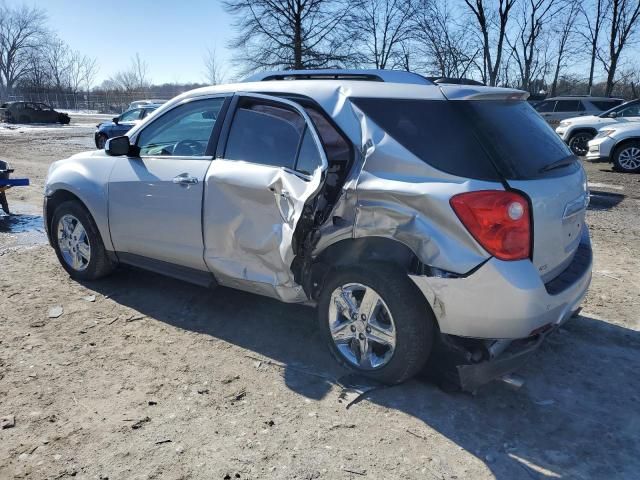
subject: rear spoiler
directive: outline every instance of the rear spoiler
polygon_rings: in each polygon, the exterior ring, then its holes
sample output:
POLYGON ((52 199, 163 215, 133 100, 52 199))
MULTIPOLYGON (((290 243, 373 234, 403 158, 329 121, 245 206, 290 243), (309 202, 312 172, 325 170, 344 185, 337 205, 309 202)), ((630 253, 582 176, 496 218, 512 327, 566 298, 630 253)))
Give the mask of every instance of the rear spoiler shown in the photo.
POLYGON ((488 87, 477 86, 462 88, 460 86, 446 85, 439 85, 440 89, 447 100, 499 100, 522 101, 526 100, 530 96, 529 92, 513 89, 506 88, 488 87))

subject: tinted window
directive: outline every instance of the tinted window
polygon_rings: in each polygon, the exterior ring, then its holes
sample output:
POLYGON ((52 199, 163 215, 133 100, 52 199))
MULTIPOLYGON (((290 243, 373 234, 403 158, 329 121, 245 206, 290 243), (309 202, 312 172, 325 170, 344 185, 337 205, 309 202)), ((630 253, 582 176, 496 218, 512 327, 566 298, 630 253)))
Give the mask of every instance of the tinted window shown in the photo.
POLYGON ((233 160, 241 160, 253 163, 294 168, 299 145, 305 125, 304 119, 296 112, 288 109, 270 105, 258 104, 243 106, 236 111, 227 143, 225 154, 225 158, 233 160))
POLYGON ((405 148, 425 162, 442 171, 465 177, 492 180, 498 180, 498 174, 478 140, 471 124, 465 120, 463 112, 452 101, 430 100, 407 100, 372 98, 354 98, 353 102, 372 120, 405 148))
POLYGON ((224 102, 225 98, 213 98, 185 103, 166 112, 154 120, 139 134, 137 144, 140 149, 140 155, 199 156, 205 155, 209 140, 218 115, 224 102))
POLYGON ((634 104, 620 109, 618 112, 618 116, 623 117, 636 117, 640 116, 640 104, 634 104))
POLYGON ((591 103, 599 109, 602 110, 606 110, 611 109, 616 106, 623 102, 620 100, 609 100, 611 101, 603 100, 590 100, 590 104, 591 103))
POLYGON ((509 179, 523 179, 539 177, 542 168, 552 163, 570 156, 571 152, 563 141, 525 101, 465 101, 456 102, 464 113, 464 117, 475 126, 483 144, 504 176, 509 179))
POLYGON ((554 111, 555 101, 545 101, 536 105, 535 108, 538 112, 549 113, 547 112, 552 112, 554 111))
POLYGON ((584 108, 579 100, 557 100, 555 108, 555 112, 573 112, 580 111, 584 110, 584 108))
POLYGON ((310 175, 316 170, 316 168, 322 164, 321 157, 310 130, 307 128, 303 137, 298 156, 298 160, 296 166, 296 170, 302 173, 310 175))
POLYGON ((140 118, 141 110, 137 109, 133 109, 135 110, 130 110, 121 114, 119 118, 119 122, 129 122, 137 120, 140 118))

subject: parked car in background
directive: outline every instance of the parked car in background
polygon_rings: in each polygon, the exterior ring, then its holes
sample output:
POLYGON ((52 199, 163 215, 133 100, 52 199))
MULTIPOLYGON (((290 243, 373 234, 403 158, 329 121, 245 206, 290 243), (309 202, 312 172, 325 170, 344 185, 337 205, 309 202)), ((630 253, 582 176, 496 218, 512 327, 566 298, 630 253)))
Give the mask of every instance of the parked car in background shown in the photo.
POLYGON ((556 127, 561 120, 577 116, 596 115, 623 103, 623 99, 604 97, 580 96, 560 96, 547 99, 535 104, 534 108, 551 126, 556 127))
POLYGON ((160 106, 153 103, 142 107, 131 109, 114 118, 109 122, 105 122, 98 124, 94 135, 95 144, 98 149, 103 149, 106 142, 109 138, 125 135, 130 129, 146 117, 150 113, 160 106))
POLYGON ((126 111, 145 106, 152 105, 157 105, 155 106, 161 105, 167 102, 167 100, 159 99, 151 99, 149 100, 140 100, 131 102, 127 108, 126 111))
POLYGON ((559 124, 556 131, 576 155, 585 156, 588 151, 588 142, 594 138, 600 129, 607 125, 616 124, 624 124, 628 122, 635 122, 640 121, 640 99, 636 99, 613 108, 598 115, 590 115, 582 117, 575 117, 563 120, 559 124))
POLYGON ((4 121, 10 123, 20 123, 24 124, 33 123, 59 123, 65 125, 70 123, 70 118, 68 114, 56 111, 47 104, 35 102, 30 102, 16 101, 4 103, 0 106, 0 121, 4 121))
POLYGON ((471 85, 438 85, 410 72, 375 70, 320 70, 261 73, 240 84, 212 86, 184 93, 158 109, 124 136, 110 139, 104 151, 84 152, 51 164, 45 188, 44 222, 57 257, 71 277, 83 281, 105 277, 120 263, 131 264, 210 287, 221 285, 271 297, 287 303, 317 304, 320 333, 337 361, 359 373, 390 384, 404 381, 423 369, 435 344, 456 351, 466 366, 457 369, 463 388, 470 390, 516 369, 554 331, 577 311, 590 283, 592 254, 585 214, 588 199, 586 175, 578 159, 526 101, 526 91, 471 85))
POLYGON ((612 163, 615 170, 628 173, 640 173, 640 122, 630 122, 625 124, 614 124, 603 127, 599 130, 597 135, 588 143, 588 152, 586 156, 586 160, 597 161, 607 161, 612 163))

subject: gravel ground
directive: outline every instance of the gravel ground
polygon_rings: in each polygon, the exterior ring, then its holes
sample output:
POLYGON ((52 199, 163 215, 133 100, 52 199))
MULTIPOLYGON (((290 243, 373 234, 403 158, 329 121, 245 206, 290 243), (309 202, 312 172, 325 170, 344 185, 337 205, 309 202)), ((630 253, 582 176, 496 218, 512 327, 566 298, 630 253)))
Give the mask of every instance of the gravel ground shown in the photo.
POLYGON ((316 333, 314 310, 223 288, 211 291, 135 269, 121 269, 107 280, 83 285, 70 280, 59 265, 51 248, 44 244, 40 215, 41 195, 48 165, 56 159, 93 147, 93 127, 99 119, 82 115, 69 126, 14 128, 0 124, 0 158, 9 160, 16 169, 15 177, 28 176, 33 185, 8 191, 10 205, 20 215, 0 221, 0 417, 11 416, 16 426, 0 429, 0 478, 58 479, 72 476, 84 479, 414 479, 637 479, 640 463, 640 175, 614 174, 607 164, 586 164, 593 194, 588 216, 595 252, 594 278, 582 313, 549 339, 520 373, 527 383, 518 390, 496 381, 474 395, 445 393, 434 385, 417 379, 389 389, 345 389, 344 371, 334 365, 316 333))

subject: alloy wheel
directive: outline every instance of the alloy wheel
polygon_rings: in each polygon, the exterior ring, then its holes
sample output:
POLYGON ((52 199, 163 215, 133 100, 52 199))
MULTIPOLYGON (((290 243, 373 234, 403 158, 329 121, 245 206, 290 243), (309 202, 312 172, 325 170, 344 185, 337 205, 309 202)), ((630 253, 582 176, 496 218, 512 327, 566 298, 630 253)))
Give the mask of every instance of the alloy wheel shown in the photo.
POLYGON ((572 137, 569 142, 569 146, 575 155, 583 156, 588 153, 588 143, 593 137, 592 135, 585 133, 580 133, 582 134, 577 134, 572 137))
POLYGON ((83 271, 88 267, 91 257, 91 248, 85 228, 77 218, 70 214, 66 214, 60 218, 57 228, 57 239, 60 252, 66 264, 76 271, 83 271))
POLYGON ((635 146, 630 146, 621 151, 618 157, 618 164, 623 168, 630 171, 640 168, 640 148, 635 146))
POLYGON ((378 293, 368 286, 358 283, 350 283, 337 288, 332 292, 330 301, 328 318, 330 333, 335 346, 347 362, 354 366, 364 370, 373 370, 381 368, 388 364, 394 354, 396 343, 396 330, 393 318, 387 305, 378 293))

